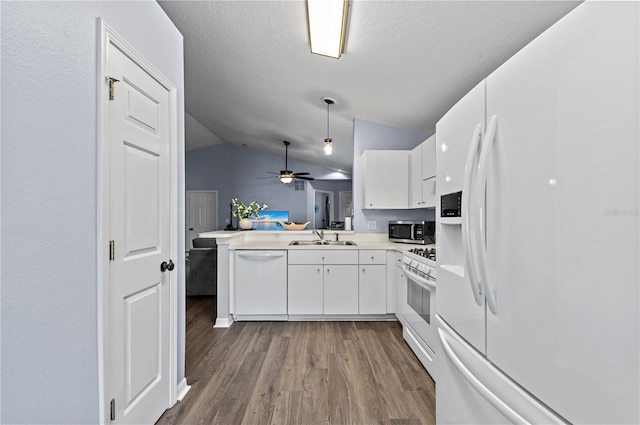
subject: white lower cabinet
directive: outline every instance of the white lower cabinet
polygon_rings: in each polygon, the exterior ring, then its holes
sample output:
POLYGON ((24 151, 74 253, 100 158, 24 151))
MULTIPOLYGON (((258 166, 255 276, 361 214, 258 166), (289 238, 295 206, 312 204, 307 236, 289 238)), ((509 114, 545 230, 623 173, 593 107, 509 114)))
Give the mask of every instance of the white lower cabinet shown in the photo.
POLYGON ((387 258, 385 250, 361 250, 359 253, 359 314, 387 314, 387 267, 386 269, 387 258))
POLYGON ((386 250, 335 250, 323 249, 321 250, 290 250, 288 260, 288 315, 370 315, 387 314, 387 283, 386 250))
POLYGON ((291 315, 297 315, 310 314, 319 315, 323 314, 323 286, 324 266, 320 265, 304 265, 294 264, 288 266, 288 313, 291 315))
POLYGON ((359 314, 386 314, 387 310, 387 286, 386 265, 359 265, 359 314))
POLYGON ((290 251, 288 271, 288 309, 289 315, 351 315, 358 314, 358 250, 335 250, 323 249, 321 250, 308 250, 290 251))
POLYGON ((337 315, 358 314, 358 265, 328 265, 324 267, 324 315, 337 315))

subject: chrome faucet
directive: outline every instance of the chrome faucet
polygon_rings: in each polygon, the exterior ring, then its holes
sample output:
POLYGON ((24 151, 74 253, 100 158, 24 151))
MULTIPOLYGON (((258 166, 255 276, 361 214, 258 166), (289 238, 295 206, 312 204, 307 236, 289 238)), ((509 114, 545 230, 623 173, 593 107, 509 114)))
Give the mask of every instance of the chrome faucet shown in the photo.
POLYGON ((313 230, 313 234, 315 234, 319 237, 321 241, 324 241, 324 233, 322 229, 319 233, 317 230, 313 230))

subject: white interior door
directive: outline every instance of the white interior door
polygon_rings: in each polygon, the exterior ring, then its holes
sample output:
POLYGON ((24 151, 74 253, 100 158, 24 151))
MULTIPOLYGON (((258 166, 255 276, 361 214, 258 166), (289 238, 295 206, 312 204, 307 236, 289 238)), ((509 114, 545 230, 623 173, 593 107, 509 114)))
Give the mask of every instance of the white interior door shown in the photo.
POLYGON ((187 191, 186 199, 187 203, 186 219, 187 229, 185 241, 187 250, 191 249, 193 239, 197 237, 198 233, 212 231, 217 229, 218 221, 217 205, 218 191, 187 191))
POLYGON ((171 270, 161 271, 161 263, 170 261, 170 185, 171 175, 170 152, 171 132, 170 115, 172 98, 168 90, 115 46, 109 43, 107 75, 116 79, 114 98, 108 103, 109 179, 109 232, 114 248, 114 256, 110 264, 108 327, 109 336, 108 396, 112 397, 115 408, 115 419, 111 423, 154 423, 170 404, 170 292, 171 270))

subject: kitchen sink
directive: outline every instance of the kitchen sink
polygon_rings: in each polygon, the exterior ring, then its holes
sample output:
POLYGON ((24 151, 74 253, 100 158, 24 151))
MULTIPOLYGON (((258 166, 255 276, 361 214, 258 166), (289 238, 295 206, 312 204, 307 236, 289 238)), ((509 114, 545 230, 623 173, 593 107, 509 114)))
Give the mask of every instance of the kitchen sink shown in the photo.
POLYGON ((294 246, 357 246, 356 242, 350 241, 336 241, 324 240, 302 241, 296 240, 289 243, 289 245, 294 246))

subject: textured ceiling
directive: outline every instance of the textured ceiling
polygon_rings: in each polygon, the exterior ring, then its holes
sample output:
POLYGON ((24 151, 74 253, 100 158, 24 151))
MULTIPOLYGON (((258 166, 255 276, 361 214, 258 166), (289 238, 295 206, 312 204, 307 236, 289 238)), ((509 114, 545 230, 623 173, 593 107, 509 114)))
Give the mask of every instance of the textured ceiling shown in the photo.
MULTIPOLYGON (((579 3, 575 1, 351 1, 345 54, 338 60, 311 54, 309 50, 305 1, 297 0, 285 1, 158 1, 161 6, 183 34, 185 49, 186 112, 214 135, 210 144, 225 142, 284 156, 283 140, 291 140, 290 157, 317 165, 351 172, 353 157, 353 117, 421 133, 434 129, 437 121, 460 97, 503 62, 579 3), (325 95, 337 100, 330 110, 330 132, 334 146, 334 156, 322 156, 323 141, 326 136, 326 104, 321 100, 325 95)), ((187 150, 204 146, 201 138, 194 146, 187 140, 187 150)))

